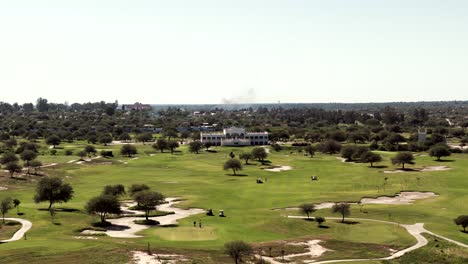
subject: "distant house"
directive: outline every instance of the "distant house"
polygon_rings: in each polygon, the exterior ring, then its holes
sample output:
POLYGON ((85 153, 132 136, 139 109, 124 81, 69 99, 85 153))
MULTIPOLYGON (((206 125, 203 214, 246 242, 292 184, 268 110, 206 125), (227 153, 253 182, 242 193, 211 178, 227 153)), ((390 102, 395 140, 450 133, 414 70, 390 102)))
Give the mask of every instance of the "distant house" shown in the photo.
POLYGON ((221 132, 208 132, 210 133, 202 132, 200 135, 200 139, 202 143, 209 142, 216 146, 238 146, 261 145, 267 145, 269 141, 268 132, 246 132, 244 128, 231 127, 225 129, 221 132))
POLYGON ((122 105, 122 109, 123 111, 140 110, 152 110, 152 106, 148 104, 144 104, 137 102, 133 104, 126 104, 122 105))

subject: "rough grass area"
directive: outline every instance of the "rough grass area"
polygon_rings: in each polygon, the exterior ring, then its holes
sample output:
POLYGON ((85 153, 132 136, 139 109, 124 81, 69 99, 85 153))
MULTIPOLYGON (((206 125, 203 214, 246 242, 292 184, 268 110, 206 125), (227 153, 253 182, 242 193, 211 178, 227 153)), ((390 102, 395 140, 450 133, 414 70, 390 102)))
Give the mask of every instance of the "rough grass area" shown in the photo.
POLYGON ((388 261, 384 261, 381 263, 388 264, 411 264, 415 263, 438 264, 463 264, 468 263, 468 249, 453 244, 448 242, 429 235, 424 235, 429 241, 428 245, 417 250, 404 255, 400 258, 395 260, 388 261))
POLYGON ((22 227, 21 223, 14 221, 5 221, 5 223, 1 222, 1 219, 0 222, 0 240, 4 240, 9 239, 22 227))

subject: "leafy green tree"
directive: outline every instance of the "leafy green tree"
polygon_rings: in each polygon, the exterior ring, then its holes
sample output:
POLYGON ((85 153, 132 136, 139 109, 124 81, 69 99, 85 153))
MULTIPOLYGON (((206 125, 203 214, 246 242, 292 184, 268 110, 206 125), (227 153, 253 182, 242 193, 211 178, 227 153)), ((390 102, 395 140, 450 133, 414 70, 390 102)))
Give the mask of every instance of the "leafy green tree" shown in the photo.
POLYGON ((151 211, 156 209, 156 206, 164 202, 164 197, 161 193, 152 191, 140 191, 135 194, 135 199, 138 203, 140 208, 145 211, 145 217, 148 222, 149 213, 151 212, 151 211))
POLYGON ((253 250, 251 246, 248 244, 242 241, 232 241, 227 243, 224 245, 225 251, 225 253, 229 255, 234 261, 237 264, 241 263, 243 257, 247 257, 253 254, 253 250))
POLYGON ((403 169, 405 168, 405 164, 414 164, 414 157, 412 153, 410 152, 400 152, 393 158, 392 159, 392 164, 396 165, 400 165, 401 164, 403 169))
POLYGON ((205 149, 208 151, 211 146, 213 146, 213 144, 212 143, 208 141, 209 142, 205 142, 204 145, 205 149))
POLYGON ((203 145, 200 141, 193 141, 189 143, 189 150, 192 154, 193 153, 199 154, 199 152, 201 149, 203 145))
POLYGON ((248 165, 249 164, 248 161, 253 158, 252 154, 250 153, 241 153, 239 156, 239 158, 245 161, 245 165, 248 165))
POLYGON ((454 220, 455 224, 458 225, 462 226, 463 227, 463 231, 466 232, 466 228, 468 225, 468 215, 462 215, 460 216, 459 216, 455 219, 454 220))
POLYGON ((125 144, 124 146, 123 144, 120 151, 121 155, 131 157, 133 155, 137 154, 137 150, 135 146, 129 144, 125 144))
POLYGON ((309 144, 309 146, 308 144, 305 148, 305 151, 311 158, 314 157, 316 149, 314 146, 309 144))
POLYGON ((6 170, 8 170, 10 174, 10 177, 13 178, 15 172, 16 173, 21 173, 23 167, 16 162, 10 162, 5 165, 6 170))
POLYGON ((259 147, 255 147, 257 148, 253 148, 251 153, 253 158, 259 160, 257 161, 261 161, 263 163, 266 158, 268 157, 268 153, 266 152, 265 148, 259 147))
POLYGON ((310 219, 310 214, 316 211, 315 205, 310 203, 304 203, 306 204, 301 204, 299 207, 300 212, 307 215, 307 219, 310 219))
POLYGON ((343 223, 346 216, 349 216, 351 213, 350 209, 350 205, 351 204, 342 202, 343 203, 335 203, 332 208, 332 212, 334 213, 338 213, 342 215, 342 219, 341 222, 343 223))
POLYGON ((317 222, 319 227, 323 226, 322 225, 326 220, 324 217, 318 216, 316 218, 315 216, 315 221, 317 222))
POLYGON ((110 195, 100 195, 89 200, 85 207, 86 212, 89 214, 95 214, 99 215, 102 224, 106 223, 106 216, 109 214, 113 214, 117 215, 121 214, 120 204, 116 196, 110 195))
POLYGON ((26 167, 28 167, 28 175, 30 172, 30 162, 36 158, 37 157, 37 153, 33 151, 29 150, 25 150, 20 154, 20 158, 25 162, 26 167))
MULTIPOLYGON (((145 191, 150 190, 150 187, 145 184, 132 184, 128 189, 128 191, 131 197, 135 199, 136 194, 142 191, 145 191)), ((137 200, 137 207, 140 207, 140 205, 137 200)))
POLYGON ((88 146, 85 146, 84 150, 88 156, 89 157, 96 155, 97 151, 95 147, 91 145, 86 145, 88 146))
POLYGON ((345 159, 347 160, 345 161, 352 161, 352 158, 355 152, 356 147, 354 146, 344 146, 341 150, 341 157, 345 159))
POLYGON ((173 154, 175 150, 175 149, 179 148, 179 143, 177 141, 173 140, 169 141, 168 142, 168 147, 171 152, 171 154, 173 154))
POLYGON ((319 150, 323 153, 331 154, 338 153, 341 149, 341 144, 338 142, 334 140, 328 140, 324 142, 323 141, 320 145, 319 143, 319 150))
POLYGON ((432 157, 436 157, 437 159, 435 160, 440 161, 441 157, 446 157, 451 155, 451 153, 449 148, 447 145, 439 144, 434 146, 429 150, 429 155, 432 157))
POLYGON ((381 155, 378 154, 370 151, 366 151, 368 152, 363 153, 360 159, 363 162, 370 163, 371 167, 373 167, 373 164, 377 162, 380 162, 382 159, 381 155))
POLYGON ((5 214, 7 214, 9 210, 13 208, 12 201, 13 200, 9 197, 6 197, 0 201, 0 208, 2 215, 3 219, 3 223, 5 223, 5 214))
POLYGON ((49 205, 49 211, 53 204, 58 203, 65 203, 72 199, 74 191, 70 184, 64 183, 62 179, 58 177, 45 177, 41 178, 37 185, 36 189, 36 193, 33 200, 37 203, 48 201, 49 205))
POLYGON ((223 168, 224 170, 228 170, 230 169, 232 170, 234 175, 238 175, 235 173, 240 170, 242 170, 242 166, 241 162, 237 159, 229 159, 224 163, 223 168))
POLYGON ((152 141, 153 139, 153 137, 151 133, 147 132, 143 133, 141 133, 136 136, 136 140, 140 142, 143 142, 143 144, 146 142, 152 141))
POLYGON ((125 194, 126 194, 125 189, 125 188, 122 184, 118 184, 116 185, 107 185, 104 187, 103 194, 106 195, 121 196, 125 194))
POLYGON ((159 139, 151 146, 156 150, 159 150, 162 154, 166 148, 167 150, 169 146, 168 145, 168 141, 165 139, 161 139, 163 138, 159 139))
POLYGON ((1 158, 0 159, 0 163, 3 165, 8 164, 6 163, 17 162, 19 160, 17 156, 13 153, 10 152, 3 154, 1 158))
POLYGON ((98 140, 99 140, 99 143, 105 145, 103 146, 108 146, 106 145, 112 143, 112 136, 111 136, 108 134, 103 134, 105 135, 101 135, 98 140))
POLYGON ((21 203, 21 201, 19 199, 15 198, 14 200, 13 198, 13 202, 14 208, 18 209, 17 210, 17 214, 19 215, 19 206, 21 203))
POLYGON ((61 140, 59 136, 55 135, 52 135, 46 138, 46 142, 48 145, 52 145, 54 149, 56 146, 61 144, 61 140))

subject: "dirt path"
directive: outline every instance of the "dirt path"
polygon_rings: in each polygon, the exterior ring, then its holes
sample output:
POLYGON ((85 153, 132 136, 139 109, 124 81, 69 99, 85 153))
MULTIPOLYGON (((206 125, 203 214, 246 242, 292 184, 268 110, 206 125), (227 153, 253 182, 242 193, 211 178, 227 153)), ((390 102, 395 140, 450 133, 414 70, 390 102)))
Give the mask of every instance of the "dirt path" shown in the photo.
MULTIPOLYGON (((314 264, 329 263, 345 262, 364 261, 389 260, 397 258, 402 256, 407 253, 427 245, 428 241, 425 237, 420 234, 425 233, 430 234, 439 238, 456 244, 463 247, 468 248, 468 245, 433 233, 429 231, 424 228, 424 223, 418 223, 411 225, 405 225, 394 222, 373 219, 359 218, 348 218, 349 220, 360 221, 368 221, 379 222, 389 224, 398 225, 403 227, 407 230, 409 234, 416 238, 417 242, 416 244, 412 246, 402 250, 398 251, 387 257, 382 258, 366 259, 350 259, 332 260, 313 262, 314 264)), ((307 217, 301 216, 288 216, 288 218, 297 218, 304 219, 307 217)), ((341 218, 329 217, 327 219, 341 220, 341 218)), ((277 264, 277 262, 269 262, 272 263, 277 264)))
POLYGON ((0 241, 2 243, 16 241, 21 239, 28 230, 32 227, 32 223, 29 221, 24 219, 18 218, 5 218, 5 220, 12 221, 16 221, 21 223, 22 225, 22 226, 13 236, 13 237, 7 240, 4 240, 0 241))

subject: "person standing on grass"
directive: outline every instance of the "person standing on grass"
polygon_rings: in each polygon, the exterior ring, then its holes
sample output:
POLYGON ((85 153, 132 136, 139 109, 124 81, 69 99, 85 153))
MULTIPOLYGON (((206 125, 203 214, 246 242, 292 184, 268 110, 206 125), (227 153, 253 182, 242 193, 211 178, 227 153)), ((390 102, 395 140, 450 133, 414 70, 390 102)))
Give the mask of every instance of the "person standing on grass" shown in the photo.
POLYGON ((193 222, 194 227, 196 227, 196 221, 193 222))
POLYGON ((200 219, 199 222, 199 228, 202 228, 202 223, 200 219))

